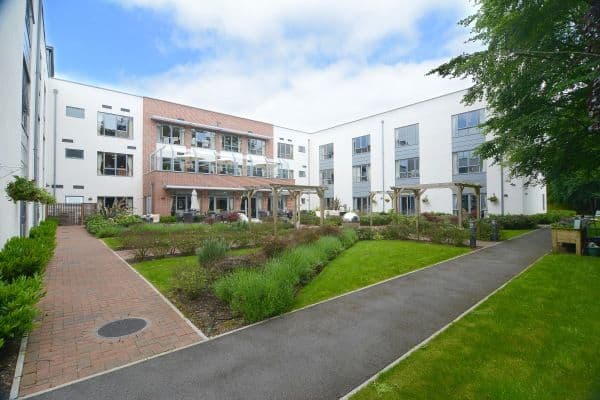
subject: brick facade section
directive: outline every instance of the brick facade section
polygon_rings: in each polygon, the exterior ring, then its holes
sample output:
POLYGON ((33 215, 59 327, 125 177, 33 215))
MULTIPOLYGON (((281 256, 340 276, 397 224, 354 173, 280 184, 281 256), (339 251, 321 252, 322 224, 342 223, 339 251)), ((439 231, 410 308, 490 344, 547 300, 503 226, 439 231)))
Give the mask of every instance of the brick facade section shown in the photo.
MULTIPOLYGON (((171 215, 172 195, 164 186, 169 185, 186 186, 200 188, 236 188, 240 191, 232 191, 234 199, 234 209, 238 211, 241 207, 241 191, 244 187, 262 185, 272 183, 293 184, 294 180, 210 174, 199 174, 183 172, 151 171, 151 154, 156 150, 157 138, 157 123, 152 120, 153 116, 175 119, 182 119, 186 122, 190 122, 232 129, 245 132, 251 131, 255 134, 268 137, 266 145, 266 158, 273 158, 273 125, 266 123, 160 100, 144 97, 143 145, 144 197, 152 195, 153 203, 153 214, 171 215)), ((207 211, 209 203, 209 190, 199 190, 198 194, 200 202, 201 211, 207 211)), ((185 127, 184 144, 187 150, 191 148, 192 128, 185 127)), ((246 157, 248 150, 248 137, 241 137, 241 159, 246 157)), ((221 151, 221 134, 216 131, 215 146, 216 151, 221 151)), ((267 200, 263 199, 260 209, 267 210, 267 200)), ((291 208, 291 202, 286 207, 291 208)))

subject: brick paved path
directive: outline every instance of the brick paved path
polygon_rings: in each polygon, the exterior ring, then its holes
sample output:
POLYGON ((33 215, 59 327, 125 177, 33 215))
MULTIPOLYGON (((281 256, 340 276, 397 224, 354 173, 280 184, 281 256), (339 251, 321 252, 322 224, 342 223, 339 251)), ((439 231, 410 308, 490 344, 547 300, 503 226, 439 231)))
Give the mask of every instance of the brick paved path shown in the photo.
POLYGON ((87 233, 81 226, 59 227, 57 238, 58 244, 54 258, 47 268, 45 279, 46 295, 39 305, 41 310, 39 324, 29 337, 20 389, 20 397, 115 367, 200 341, 201 337, 153 289, 101 242, 87 233), (102 339, 96 335, 97 328, 110 321, 126 317, 143 317, 150 323, 143 331, 121 339, 102 339))

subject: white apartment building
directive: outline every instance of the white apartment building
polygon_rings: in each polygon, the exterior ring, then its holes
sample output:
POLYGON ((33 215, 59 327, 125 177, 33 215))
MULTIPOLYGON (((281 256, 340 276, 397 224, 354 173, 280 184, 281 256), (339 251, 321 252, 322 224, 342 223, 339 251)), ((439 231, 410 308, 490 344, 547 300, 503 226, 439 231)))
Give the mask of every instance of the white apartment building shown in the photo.
MULTIPOLYGON (((508 170, 478 157, 473 151, 485 138, 478 127, 488 115, 484 102, 466 106, 461 101, 466 91, 458 91, 310 133, 215 112, 54 78, 54 52, 45 43, 42 0, 0 1, 0 35, 4 56, 0 66, 3 91, 0 124, 4 144, 0 149, 0 186, 3 190, 14 175, 26 176, 53 194, 59 203, 97 203, 107 207, 122 199, 138 214, 145 213, 144 198, 155 194, 156 211, 165 213, 182 206, 186 211, 192 189, 201 191, 203 210, 214 210, 219 203, 227 204, 226 210, 242 207, 242 193, 248 185, 269 183, 271 179, 302 185, 324 185, 327 209, 337 199, 346 210, 389 211, 395 206, 380 196, 375 197, 377 203, 369 204, 369 192, 389 191, 392 186, 460 182, 481 184, 480 208, 488 214, 532 214, 546 211, 546 187, 527 184, 527 179, 511 179, 508 170), (236 157, 245 160, 240 168, 218 170, 207 160, 186 161, 185 155, 193 152, 194 134, 212 138, 212 149, 222 155, 229 140, 238 143, 236 157), (169 118, 171 128, 179 132, 180 153, 173 155, 165 170, 164 158, 160 169, 153 168, 152 157, 157 145, 157 113, 169 118), (258 130, 264 136, 259 157, 248 138, 258 130)), ((13 236, 24 235, 45 216, 44 207, 29 203, 16 204, 1 195, 0 245, 13 236)), ((422 212, 456 213, 459 207, 472 213, 476 208, 476 198, 467 188, 459 200, 451 189, 428 189, 420 204, 422 212)), ((404 214, 415 213, 415 197, 405 194, 397 205, 404 214)), ((301 209, 316 209, 321 205, 315 194, 301 197, 301 209)), ((273 208, 266 192, 254 200, 256 211, 273 208)), ((279 209, 291 206, 285 195, 280 198, 279 209)), ((212 163, 224 166, 223 158, 212 163)))
POLYGON ((143 101, 142 97, 102 88, 56 79, 50 79, 49 86, 52 92, 47 120, 54 140, 50 147, 54 164, 46 179, 50 184, 49 190, 59 203, 96 203, 108 207, 119 201, 123 201, 137 214, 143 214, 143 204, 142 185, 143 181, 142 162, 143 124, 142 113, 143 101))
MULTIPOLYGON (((510 179, 508 170, 487 160, 481 160, 474 152, 475 148, 486 139, 477 126, 485 120, 487 112, 485 103, 480 102, 466 107, 461 101, 467 90, 462 90, 373 115, 316 132, 310 135, 311 147, 311 182, 327 186, 327 201, 337 197, 347 209, 365 211, 369 209, 368 194, 372 191, 389 191, 391 186, 406 186, 421 184, 463 182, 481 185, 481 211, 492 214, 529 214, 546 212, 546 192, 544 186, 528 185, 526 179, 510 179)), ((474 193, 470 189, 466 189, 459 204, 451 189, 427 189, 421 204, 421 212, 433 212, 456 213, 459 206, 471 213, 476 209, 474 193)), ((404 195, 400 201, 399 207, 404 214, 411 214, 415 212, 414 196, 404 195)), ((394 205, 377 194, 376 203, 372 205, 374 211, 389 211, 394 205)))
POLYGON ((4 189, 15 175, 35 179, 38 186, 45 187, 46 183, 44 178, 48 164, 47 145, 50 139, 46 128, 47 102, 50 91, 48 84, 48 77, 53 74, 53 50, 46 47, 42 0, 23 0, 19 1, 0 1, 0 41, 2 48, 2 60, 0 64, 1 87, 2 91, 0 113, 0 132, 2 132, 2 146, 0 146, 0 190, 0 246, 12 236, 26 235, 31 227, 37 225, 44 215, 43 207, 30 203, 20 202, 16 204, 7 198, 4 189))

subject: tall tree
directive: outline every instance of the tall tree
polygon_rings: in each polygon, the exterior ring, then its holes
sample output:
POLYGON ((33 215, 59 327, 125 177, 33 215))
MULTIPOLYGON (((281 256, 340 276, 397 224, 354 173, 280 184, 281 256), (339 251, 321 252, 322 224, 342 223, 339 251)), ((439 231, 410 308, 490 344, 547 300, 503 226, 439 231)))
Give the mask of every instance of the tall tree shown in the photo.
POLYGON ((485 99, 492 113, 483 126, 484 132, 492 135, 492 140, 486 142, 477 150, 483 157, 507 164, 514 175, 532 177, 550 184, 557 200, 589 208, 582 203, 600 194, 600 0, 476 0, 477 12, 458 23, 471 29, 471 40, 482 43, 484 50, 458 56, 430 72, 446 77, 470 77, 474 83, 463 100, 468 104, 485 99))

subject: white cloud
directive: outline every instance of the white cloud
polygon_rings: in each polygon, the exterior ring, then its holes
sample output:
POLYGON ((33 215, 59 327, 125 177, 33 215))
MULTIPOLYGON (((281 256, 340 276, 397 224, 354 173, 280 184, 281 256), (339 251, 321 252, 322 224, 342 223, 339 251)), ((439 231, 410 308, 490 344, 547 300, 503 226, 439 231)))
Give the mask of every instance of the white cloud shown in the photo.
MULTIPOLYGON (((178 65, 158 75, 142 77, 130 77, 126 80, 131 90, 152 96, 310 131, 466 87, 468 82, 445 80, 424 74, 448 58, 424 59, 401 63, 390 63, 389 59, 410 55, 419 49, 422 34, 418 29, 418 20, 433 11, 454 13, 462 17, 472 11, 466 0, 432 0, 410 1, 376 0, 371 1, 349 0, 340 1, 292 0, 243 2, 230 0, 215 1, 173 0, 118 0, 124 7, 141 7, 150 9, 174 21, 178 31, 169 38, 162 38, 160 51, 165 51, 165 43, 182 48, 212 48, 211 56, 193 63, 178 65), (380 61, 382 57, 370 57, 376 47, 390 56, 387 62, 380 61)), ((448 41, 438 44, 444 52, 460 53, 462 48, 460 41, 466 39, 465 32, 453 26, 448 41)))

